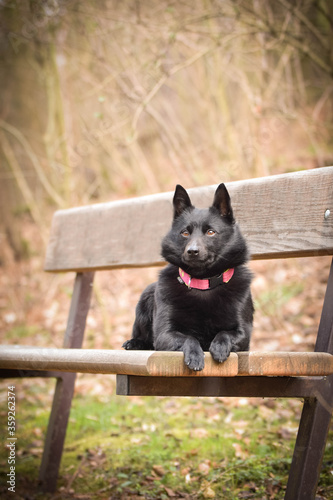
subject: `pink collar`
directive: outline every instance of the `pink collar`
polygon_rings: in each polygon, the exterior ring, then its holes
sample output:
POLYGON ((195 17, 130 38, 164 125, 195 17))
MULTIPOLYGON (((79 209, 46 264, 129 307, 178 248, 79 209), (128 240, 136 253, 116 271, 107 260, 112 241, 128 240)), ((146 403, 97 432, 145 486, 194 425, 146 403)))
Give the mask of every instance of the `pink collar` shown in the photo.
POLYGON ((217 276, 211 277, 213 278, 201 279, 193 278, 187 273, 180 268, 179 269, 179 275, 178 280, 181 283, 186 285, 189 289, 193 288, 201 290, 206 290, 214 288, 224 283, 228 283, 232 277, 234 273, 234 269, 232 268, 227 270, 223 273, 217 276))

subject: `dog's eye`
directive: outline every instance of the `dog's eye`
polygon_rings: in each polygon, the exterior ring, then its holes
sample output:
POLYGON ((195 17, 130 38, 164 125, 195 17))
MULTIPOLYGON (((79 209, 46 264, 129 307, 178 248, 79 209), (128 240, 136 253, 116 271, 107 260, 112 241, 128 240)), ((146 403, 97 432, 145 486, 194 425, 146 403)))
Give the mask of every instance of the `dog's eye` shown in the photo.
POLYGON ((190 236, 190 234, 188 230, 185 230, 181 232, 181 235, 186 238, 190 236))
POLYGON ((206 234, 209 236, 213 236, 217 233, 212 229, 208 229, 206 234))

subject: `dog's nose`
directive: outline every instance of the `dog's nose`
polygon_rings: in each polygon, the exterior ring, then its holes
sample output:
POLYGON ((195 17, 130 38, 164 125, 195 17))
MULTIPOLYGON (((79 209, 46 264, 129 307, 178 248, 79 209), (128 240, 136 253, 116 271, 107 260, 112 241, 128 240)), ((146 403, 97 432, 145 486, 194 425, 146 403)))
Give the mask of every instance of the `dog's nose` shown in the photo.
POLYGON ((195 244, 191 244, 187 249, 187 253, 190 257, 194 257, 199 255, 199 249, 197 245, 195 244))

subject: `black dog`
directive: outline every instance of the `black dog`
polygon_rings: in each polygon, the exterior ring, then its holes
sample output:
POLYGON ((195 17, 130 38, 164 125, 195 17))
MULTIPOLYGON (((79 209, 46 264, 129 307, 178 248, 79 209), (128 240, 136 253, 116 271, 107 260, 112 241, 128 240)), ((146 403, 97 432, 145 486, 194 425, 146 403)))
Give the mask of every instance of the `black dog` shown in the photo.
POLYGON ((208 209, 198 209, 193 206, 186 190, 178 184, 173 199, 174 217, 171 229, 162 242, 162 255, 170 264, 161 271, 158 282, 147 287, 140 299, 136 309, 136 319, 133 327, 132 338, 124 343, 124 349, 183 351, 186 365, 193 370, 202 370, 204 366, 204 351, 209 351, 216 362, 224 362, 231 352, 246 351, 249 347, 254 312, 250 288, 251 273, 245 264, 248 259, 248 252, 246 243, 234 219, 228 192, 224 184, 220 184, 216 190, 213 205, 208 209))

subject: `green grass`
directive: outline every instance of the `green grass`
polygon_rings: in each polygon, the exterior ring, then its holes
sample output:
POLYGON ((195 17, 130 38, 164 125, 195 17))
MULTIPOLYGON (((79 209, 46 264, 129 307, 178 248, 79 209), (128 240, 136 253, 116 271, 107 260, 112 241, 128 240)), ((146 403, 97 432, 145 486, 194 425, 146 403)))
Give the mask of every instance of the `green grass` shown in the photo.
POLYGON ((6 332, 3 337, 5 343, 6 341, 11 342, 13 338, 14 340, 15 338, 15 343, 19 344, 21 340, 26 338, 30 336, 36 335, 38 331, 38 327, 34 326, 28 326, 24 324, 20 325, 17 325, 13 327, 6 332))
POLYGON ((256 308, 263 310, 266 315, 271 316, 277 315, 281 307, 288 303, 290 299, 300 294, 304 289, 304 284, 300 282, 296 282, 288 284, 280 285, 280 284, 273 286, 260 294, 256 299, 256 308))
MULTIPOLYGON (((259 401, 246 405, 213 398, 129 398, 112 395, 91 396, 79 394, 74 398, 60 472, 58 498, 120 499, 125 498, 159 499, 178 498, 198 499, 213 498, 234 499, 238 498, 283 499, 301 405, 301 401, 259 401)), ((48 420, 53 381, 25 382, 17 381, 16 385, 17 401, 17 458, 16 471, 18 496, 9 497, 39 499, 53 497, 39 494, 36 487, 44 435, 48 420)), ((319 490, 326 499, 332 498, 333 490, 332 473, 333 455, 330 443, 326 452, 319 490)), ((7 450, 2 446, 0 458, 1 471, 7 471, 7 450)), ((2 404, 1 415, 5 418, 7 409, 2 404)), ((6 388, 2 384, 4 397, 6 388)))

